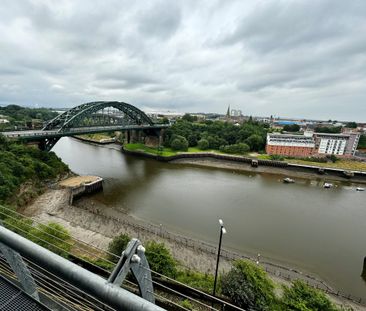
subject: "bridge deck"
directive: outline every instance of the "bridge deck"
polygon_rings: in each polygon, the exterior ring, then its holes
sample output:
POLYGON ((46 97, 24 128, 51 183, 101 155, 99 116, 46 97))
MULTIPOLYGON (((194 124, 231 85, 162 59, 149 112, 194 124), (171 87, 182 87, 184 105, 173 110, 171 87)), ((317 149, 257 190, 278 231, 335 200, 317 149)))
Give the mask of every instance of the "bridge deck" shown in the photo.
POLYGON ((6 137, 14 139, 20 139, 33 140, 48 138, 58 138, 60 137, 77 135, 88 134, 117 131, 136 130, 161 129, 167 128, 170 126, 168 125, 157 124, 159 125, 139 125, 111 126, 89 127, 75 128, 65 129, 61 131, 55 130, 40 130, 22 131, 18 131, 0 132, 0 133, 6 137))

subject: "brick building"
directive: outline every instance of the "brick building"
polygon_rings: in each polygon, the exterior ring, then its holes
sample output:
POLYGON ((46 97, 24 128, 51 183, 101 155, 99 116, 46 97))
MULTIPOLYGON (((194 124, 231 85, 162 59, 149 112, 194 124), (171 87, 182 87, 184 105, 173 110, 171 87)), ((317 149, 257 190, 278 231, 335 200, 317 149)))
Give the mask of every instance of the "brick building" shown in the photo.
POLYGON ((315 147, 315 139, 311 136, 300 135, 288 134, 267 134, 267 139, 266 150, 267 154, 272 155, 277 155, 299 157, 306 157, 310 156, 314 153, 315 147))
POLYGON ((351 157, 355 155, 360 136, 360 134, 352 132, 339 134, 317 133, 308 132, 303 135, 287 134, 271 133, 267 134, 266 152, 270 155, 279 155, 293 157, 308 157, 314 155, 321 156, 330 155, 334 155, 342 157, 351 157))

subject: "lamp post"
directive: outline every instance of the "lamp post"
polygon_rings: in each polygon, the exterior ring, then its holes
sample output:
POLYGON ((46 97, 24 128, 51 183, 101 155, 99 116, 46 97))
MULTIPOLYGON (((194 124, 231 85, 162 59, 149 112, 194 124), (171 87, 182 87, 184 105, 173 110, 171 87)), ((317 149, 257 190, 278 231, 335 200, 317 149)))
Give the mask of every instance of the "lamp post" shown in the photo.
POLYGON ((217 258, 216 264, 215 277, 214 281, 213 296, 215 296, 216 291, 216 287, 218 271, 219 262, 221 249, 222 237, 224 233, 225 235, 227 231, 226 230, 224 227, 224 223, 223 223, 222 219, 219 219, 220 229, 220 233, 219 244, 217 258))

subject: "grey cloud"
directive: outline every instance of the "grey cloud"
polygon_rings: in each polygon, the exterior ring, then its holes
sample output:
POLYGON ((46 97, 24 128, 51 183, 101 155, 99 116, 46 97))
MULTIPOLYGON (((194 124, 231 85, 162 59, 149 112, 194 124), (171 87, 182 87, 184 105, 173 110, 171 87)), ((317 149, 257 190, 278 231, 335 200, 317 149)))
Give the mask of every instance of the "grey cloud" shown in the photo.
POLYGON ((366 71, 366 20, 366 1, 325 0, 313 1, 301 0, 233 1, 153 0, 148 2, 120 0, 92 1, 77 1, 65 0, 60 2, 5 0, 0 9, 0 104, 15 104, 61 107, 70 107, 87 101, 117 99, 142 107, 187 111, 225 112, 228 104, 251 115, 299 115, 316 117, 329 114, 326 119, 360 119, 366 98, 364 75, 366 71))
POLYGON ((143 10, 139 19, 139 25, 138 30, 143 34, 150 37, 154 37, 162 39, 168 38, 176 32, 180 24, 181 20, 181 11, 177 1, 163 1, 155 2, 153 1, 149 8, 143 10))

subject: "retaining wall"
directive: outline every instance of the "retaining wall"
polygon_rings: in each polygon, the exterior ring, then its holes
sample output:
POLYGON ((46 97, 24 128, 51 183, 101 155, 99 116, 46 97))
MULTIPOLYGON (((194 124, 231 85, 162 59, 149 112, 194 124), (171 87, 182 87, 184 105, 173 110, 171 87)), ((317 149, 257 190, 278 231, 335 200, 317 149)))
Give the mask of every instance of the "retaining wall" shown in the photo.
POLYGON ((160 161, 167 162, 179 159, 190 159, 209 158, 228 161, 245 163, 250 164, 253 166, 260 166, 261 165, 287 169, 288 170, 324 175, 325 174, 327 175, 341 177, 347 179, 361 181, 366 182, 366 172, 360 171, 353 171, 341 169, 311 166, 312 165, 295 164, 282 161, 255 159, 248 157, 236 156, 204 152, 200 153, 183 153, 171 156, 163 156, 151 154, 146 153, 137 151, 130 151, 123 148, 122 147, 122 151, 127 154, 155 159, 160 161), (257 165, 252 164, 257 163, 257 165))

